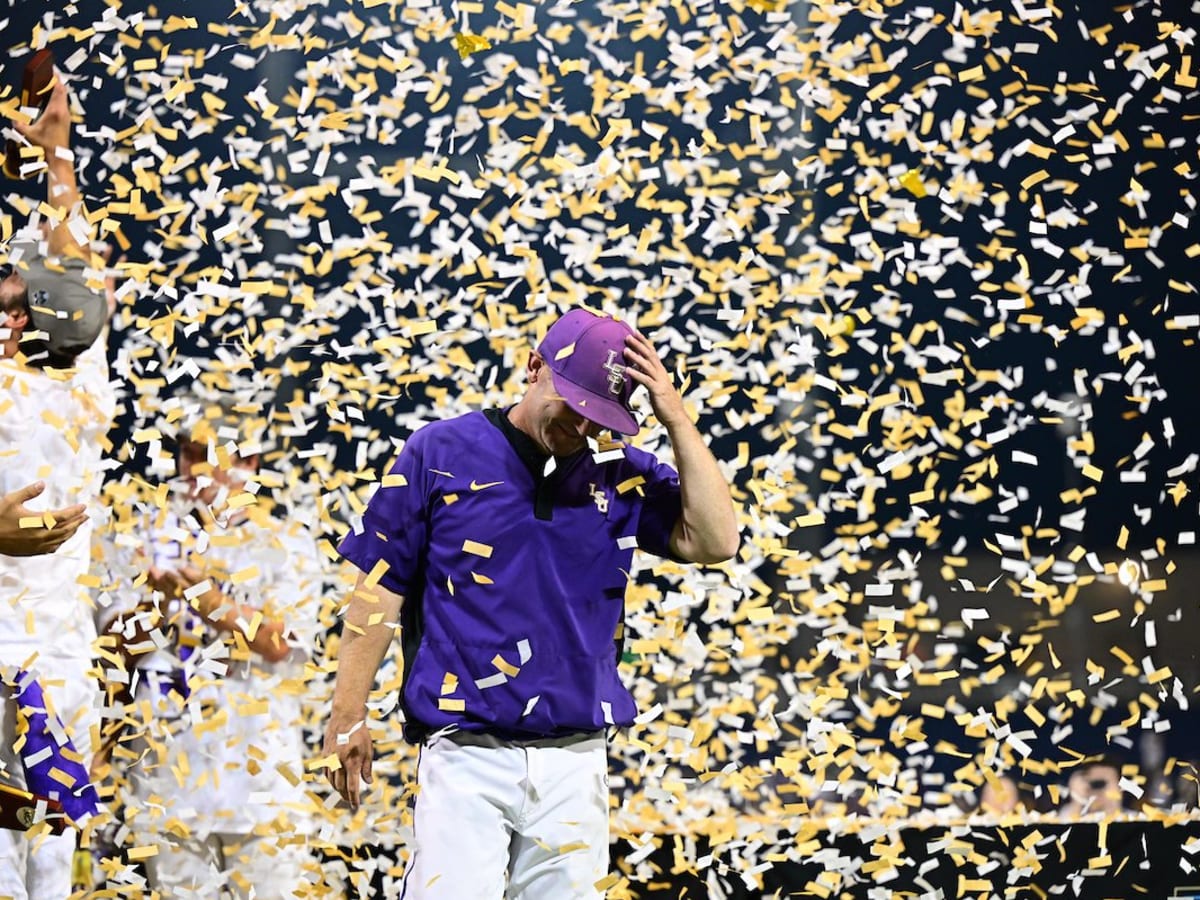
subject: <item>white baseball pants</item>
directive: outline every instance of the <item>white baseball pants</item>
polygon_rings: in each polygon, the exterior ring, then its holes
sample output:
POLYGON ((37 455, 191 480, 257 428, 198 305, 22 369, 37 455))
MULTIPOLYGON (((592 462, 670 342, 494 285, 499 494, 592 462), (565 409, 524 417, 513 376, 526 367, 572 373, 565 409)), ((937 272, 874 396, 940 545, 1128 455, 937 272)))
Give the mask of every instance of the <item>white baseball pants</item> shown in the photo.
POLYGON ((604 892, 595 886, 608 875, 609 847, 608 827, 607 744, 603 733, 572 741, 549 739, 527 743, 512 743, 460 733, 452 737, 440 736, 421 749, 417 774, 418 789, 413 812, 413 843, 401 894, 403 900, 567 900, 601 898, 604 892))

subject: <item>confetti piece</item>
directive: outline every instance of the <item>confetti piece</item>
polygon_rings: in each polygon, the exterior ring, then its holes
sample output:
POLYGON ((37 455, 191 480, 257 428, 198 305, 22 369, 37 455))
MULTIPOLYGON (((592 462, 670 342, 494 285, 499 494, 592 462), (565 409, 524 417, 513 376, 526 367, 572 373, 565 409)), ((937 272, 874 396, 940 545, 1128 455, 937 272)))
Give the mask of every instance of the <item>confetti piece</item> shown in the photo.
POLYGON ((390 568, 389 562, 381 558, 374 565, 363 581, 364 587, 370 588, 378 585, 382 576, 388 572, 390 568))
POLYGON ((460 32, 454 36, 454 44, 459 54, 461 59, 466 59, 473 54, 485 50, 492 49, 492 44, 485 37, 464 32, 460 32))
POLYGON ((911 169, 899 178, 899 184, 917 198, 923 198, 927 196, 927 191, 919 170, 911 169))
POLYGON ((519 668, 508 663, 498 654, 491 661, 493 666, 509 677, 514 677, 519 674, 519 668))
POLYGON ((467 539, 463 542, 463 552, 479 556, 485 558, 490 558, 494 549, 489 545, 467 539))

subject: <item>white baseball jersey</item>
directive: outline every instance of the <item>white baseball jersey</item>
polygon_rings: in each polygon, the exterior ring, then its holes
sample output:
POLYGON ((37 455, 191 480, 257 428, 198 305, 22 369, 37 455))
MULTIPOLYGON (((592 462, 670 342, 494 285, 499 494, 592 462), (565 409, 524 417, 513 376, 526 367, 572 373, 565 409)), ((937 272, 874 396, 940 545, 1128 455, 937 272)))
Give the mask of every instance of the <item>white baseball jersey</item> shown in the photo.
MULTIPOLYGON (((65 725, 72 746, 87 760, 91 752, 91 733, 100 718, 96 685, 89 673, 96 631, 88 592, 79 579, 89 571, 93 528, 101 513, 96 500, 103 471, 101 444, 112 418, 114 399, 108 379, 103 343, 98 341, 71 372, 51 373, 25 367, 9 359, 0 359, 0 493, 8 493, 40 480, 46 483, 44 493, 26 505, 33 511, 55 510, 83 502, 90 506, 90 520, 53 554, 22 558, 0 555, 0 667, 30 669, 44 689, 45 699, 65 725)), ((0 895, 22 898, 66 896, 70 891, 70 859, 76 843, 74 832, 40 840, 36 853, 18 832, 0 831, 0 895)), ((0 717, 0 778, 23 787, 24 771, 16 746, 15 718, 9 714, 0 717)))
POLYGON ((304 526, 294 520, 282 522, 257 509, 243 523, 193 539, 169 519, 141 535, 125 534, 108 554, 112 583, 121 584, 105 617, 131 610, 150 596, 147 586, 130 587, 155 555, 160 566, 171 566, 168 557, 208 544, 201 554, 205 575, 235 601, 283 618, 288 625, 290 656, 272 663, 254 653, 246 660, 230 659, 230 638, 189 613, 179 620, 183 643, 139 657, 138 700, 149 699, 158 718, 131 747, 143 755, 129 770, 131 792, 136 800, 129 822, 135 829, 156 832, 176 817, 199 839, 210 833, 247 833, 283 815, 283 831, 304 833, 312 825, 303 788, 305 750, 301 728, 306 665, 317 631, 324 570, 314 542, 304 526), (182 547, 165 547, 178 540, 182 547))
POLYGON ((82 357, 78 369, 58 374, 28 368, 8 359, 0 359, 0 493, 8 493, 40 480, 47 484, 44 493, 27 505, 35 512, 54 510, 82 502, 90 505, 90 521, 52 555, 21 558, 0 556, 0 662, 20 666, 35 649, 44 656, 90 659, 95 632, 87 592, 78 580, 89 570, 92 530, 99 511, 95 503, 103 473, 101 444, 113 417, 113 398, 100 342, 82 357))

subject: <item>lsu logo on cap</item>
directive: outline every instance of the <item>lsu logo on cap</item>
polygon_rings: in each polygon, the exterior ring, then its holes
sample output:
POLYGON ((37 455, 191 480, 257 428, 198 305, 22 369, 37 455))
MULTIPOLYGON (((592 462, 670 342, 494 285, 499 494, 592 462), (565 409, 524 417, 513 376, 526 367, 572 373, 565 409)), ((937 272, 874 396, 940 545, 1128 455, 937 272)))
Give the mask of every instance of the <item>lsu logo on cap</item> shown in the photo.
POLYGON ((619 397, 625 386, 625 374, 626 366, 615 362, 618 350, 609 349, 607 359, 602 368, 608 372, 607 382, 609 393, 619 397))

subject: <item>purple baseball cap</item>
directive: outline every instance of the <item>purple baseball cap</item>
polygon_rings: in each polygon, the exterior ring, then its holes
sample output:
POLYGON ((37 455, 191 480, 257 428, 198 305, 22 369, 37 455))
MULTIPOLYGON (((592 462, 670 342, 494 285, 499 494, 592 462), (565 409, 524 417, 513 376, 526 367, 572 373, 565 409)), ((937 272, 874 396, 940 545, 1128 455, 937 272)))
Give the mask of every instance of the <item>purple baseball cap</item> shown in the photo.
POLYGON ((625 337, 634 333, 630 327, 617 319, 597 315, 583 308, 576 308, 563 315, 549 329, 538 350, 553 373, 555 388, 577 413, 611 431, 626 435, 636 434, 640 428, 629 408, 631 394, 635 385, 626 372, 625 337))

